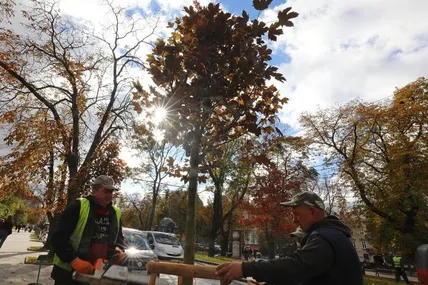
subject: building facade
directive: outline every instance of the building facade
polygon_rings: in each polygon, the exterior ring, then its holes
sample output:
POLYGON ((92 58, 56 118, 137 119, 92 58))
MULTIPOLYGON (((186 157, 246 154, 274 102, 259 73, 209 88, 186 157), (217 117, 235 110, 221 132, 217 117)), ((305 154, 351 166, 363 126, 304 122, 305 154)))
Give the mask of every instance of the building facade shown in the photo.
POLYGON ((351 239, 359 257, 360 261, 360 262, 373 263, 374 263, 374 259, 375 253, 372 245, 373 237, 372 233, 368 232, 365 227, 364 224, 361 224, 357 227, 351 228, 352 232, 352 239, 351 239))

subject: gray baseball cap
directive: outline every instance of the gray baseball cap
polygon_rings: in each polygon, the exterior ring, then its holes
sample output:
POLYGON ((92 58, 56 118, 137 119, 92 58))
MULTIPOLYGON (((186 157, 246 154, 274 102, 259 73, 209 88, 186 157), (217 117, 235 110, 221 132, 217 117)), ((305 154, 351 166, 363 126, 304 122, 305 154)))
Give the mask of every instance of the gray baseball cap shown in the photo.
POLYGON ((102 185, 105 189, 114 190, 118 190, 120 189, 116 186, 114 181, 112 177, 105 175, 100 175, 94 180, 93 185, 102 185))
POLYGON ((310 206, 318 208, 325 211, 325 207, 324 203, 320 197, 316 194, 312 192, 301 192, 293 197, 292 200, 285 202, 279 203, 282 205, 290 207, 297 206, 310 206))

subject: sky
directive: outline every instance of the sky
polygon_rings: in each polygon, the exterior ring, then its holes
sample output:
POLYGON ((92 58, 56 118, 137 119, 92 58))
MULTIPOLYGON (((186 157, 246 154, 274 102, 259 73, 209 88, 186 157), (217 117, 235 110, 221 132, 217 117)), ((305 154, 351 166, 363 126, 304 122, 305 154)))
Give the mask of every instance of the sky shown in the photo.
MULTIPOLYGON (((424 0, 399 1, 395 0, 317 0, 313 1, 303 0, 274 0, 268 9, 261 13, 252 7, 252 0, 220 0, 211 2, 219 3, 223 9, 235 14, 240 14, 244 8, 252 17, 258 17, 268 23, 274 20, 278 11, 290 7, 301 15, 294 21, 295 27, 284 29, 284 34, 278 37, 278 41, 268 43, 274 51, 272 64, 278 66, 287 80, 285 83, 273 82, 282 94, 290 99, 280 112, 280 119, 291 126, 290 134, 300 131, 298 119, 302 112, 312 112, 320 108, 326 108, 358 98, 368 101, 374 101, 391 98, 396 87, 401 87, 418 78, 428 76, 426 65, 428 61, 428 22, 426 18, 428 7, 428 1, 424 0)), ((157 36, 166 36, 170 31, 166 27, 168 21, 183 13, 183 6, 192 4, 193 0, 113 0, 114 5, 120 5, 126 8, 126 12, 129 17, 142 16, 149 18, 159 17, 160 21, 157 36)), ((92 22, 95 26, 99 27, 109 21, 105 11, 98 0, 58 0, 61 12, 80 20, 92 22)), ((121 156, 132 165, 132 152, 124 151, 121 156)), ((125 182, 127 190, 139 188, 125 182)), ((210 0, 200 0, 201 5, 208 4, 210 0)), ((145 76, 140 74, 143 81, 148 80, 145 76)), ((150 51, 142 49, 142 53, 150 51)))

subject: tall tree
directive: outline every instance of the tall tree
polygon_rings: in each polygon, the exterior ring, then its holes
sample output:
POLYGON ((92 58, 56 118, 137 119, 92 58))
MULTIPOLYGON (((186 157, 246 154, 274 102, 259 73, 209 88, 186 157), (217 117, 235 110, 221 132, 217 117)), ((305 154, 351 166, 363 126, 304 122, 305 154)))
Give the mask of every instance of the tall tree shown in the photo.
POLYGON ((144 229, 146 224, 147 218, 149 214, 151 206, 151 199, 150 195, 145 195, 147 196, 142 197, 140 193, 132 193, 134 194, 125 195, 120 199, 119 204, 121 211, 122 209, 123 226, 130 227, 140 229, 144 229))
POLYGON ((261 146, 269 160, 264 167, 259 167, 256 172, 254 184, 251 185, 249 199, 243 206, 243 210, 247 212, 240 220, 244 226, 251 226, 261 231, 268 244, 268 252, 269 258, 274 258, 275 252, 275 242, 278 238, 290 233, 295 227, 290 217, 289 209, 280 205, 280 202, 289 200, 292 195, 303 190, 307 190, 306 185, 315 180, 317 175, 315 170, 305 166, 304 161, 307 157, 307 141, 298 137, 279 137, 271 136, 262 142, 261 146))
POLYGON ((268 243, 268 256, 272 259, 275 255, 275 245, 274 241, 276 237, 285 235, 293 230, 294 226, 290 217, 289 209, 280 205, 279 202, 288 200, 291 196, 292 191, 298 189, 299 185, 297 182, 289 182, 285 173, 273 165, 267 169, 267 173, 256 178, 256 182, 254 186, 250 200, 243 206, 246 213, 241 219, 241 223, 246 226, 251 226, 262 231, 268 243))
MULTIPOLYGON (((218 5, 211 4, 207 6, 185 7, 185 15, 169 25, 174 31, 167 41, 159 40, 148 59, 150 73, 156 86, 151 88, 154 103, 162 106, 168 110, 168 127, 165 134, 176 145, 182 146, 189 158, 188 175, 184 178, 189 180, 188 197, 188 206, 184 263, 194 263, 195 225, 195 208, 199 167, 206 154, 220 145, 248 133, 259 135, 264 132, 274 132, 272 125, 280 106, 288 100, 280 96, 274 85, 268 85, 267 81, 273 78, 284 82, 284 77, 279 73, 277 68, 269 65, 271 51, 265 42, 265 36, 272 40, 276 40, 276 35, 282 34, 281 25, 290 26, 290 19, 297 17, 297 13, 286 10, 280 12, 278 21, 268 25, 257 20, 250 21, 247 13, 243 11, 242 16, 235 16, 222 11, 218 5)), ((261 10, 267 7, 259 7, 262 1, 253 0, 255 6, 261 10)), ((190 285, 193 280, 186 278, 183 284, 190 285)), ((148 93, 139 88, 140 93, 148 97, 148 93)))
POLYGON ((352 184, 352 188, 364 204, 376 217, 376 222, 380 231, 387 226, 395 230, 398 234, 390 241, 398 245, 405 246, 412 252, 418 244, 427 242, 428 228, 423 217, 427 215, 428 208, 426 202, 427 193, 426 184, 428 158, 425 151, 428 141, 426 130, 428 123, 426 115, 428 94, 428 79, 421 78, 395 91, 391 102, 366 103, 353 101, 339 107, 320 111, 314 114, 306 114, 302 116, 301 120, 308 134, 316 145, 321 145, 327 149, 327 160, 338 162, 342 173, 352 184))
MULTIPOLYGON (((210 235, 209 233, 208 256, 214 256, 215 252, 215 242, 220 233, 223 237, 222 252, 223 255, 227 251, 229 232, 224 227, 227 223, 232 221, 233 213, 244 198, 249 187, 253 172, 253 168, 256 163, 256 158, 251 156, 251 151, 254 155, 254 145, 249 139, 248 141, 240 139, 219 146, 216 150, 212 150, 207 157, 207 164, 201 169, 206 168, 213 184, 213 202, 211 205, 213 208, 210 235), (224 208, 223 204, 224 194, 227 194, 230 207, 224 208)), ((231 227, 225 227, 228 229, 231 227)))
MULTIPOLYGON (((159 207, 157 215, 157 221, 161 220, 161 219, 166 217, 170 218, 176 222, 178 229, 178 233, 182 238, 183 234, 187 240, 187 236, 185 232, 185 228, 187 216, 188 203, 187 200, 187 193, 182 189, 171 191, 166 191, 165 195, 160 199, 159 207)), ((197 196, 196 207, 196 211, 199 212, 203 208, 203 204, 201 199, 197 196)), ((206 223, 204 216, 198 216, 197 221, 203 224, 206 223)))
POLYGON ((157 128, 150 122, 143 125, 136 124, 133 129, 133 135, 131 136, 132 148, 139 151, 139 156, 142 162, 138 167, 130 168, 128 170, 128 175, 134 182, 142 184, 148 184, 151 191, 152 204, 150 212, 148 214, 144 227, 147 230, 153 230, 155 214, 159 195, 164 188, 164 181, 168 176, 171 162, 177 158, 178 152, 174 146, 161 138, 156 137, 157 128), (150 127, 149 131, 147 131, 149 125, 150 127))
MULTIPOLYGON (((26 34, 16 34, 12 28, 3 31, 8 36, 0 36, 0 88, 2 92, 2 117, 9 116, 9 122, 14 130, 23 127, 16 108, 26 109, 29 117, 43 111, 46 118, 43 124, 51 128, 56 140, 45 144, 45 148, 31 153, 33 164, 38 162, 37 151, 46 154, 45 161, 49 160, 51 150, 55 146, 60 162, 65 162, 67 172, 66 199, 69 203, 81 194, 82 187, 89 178, 90 165, 100 146, 126 125, 125 121, 129 118, 131 82, 128 71, 132 68, 143 67, 143 63, 138 57, 138 49, 145 44, 150 44, 149 39, 153 29, 145 35, 135 33, 142 27, 141 19, 127 18, 123 8, 117 8, 108 3, 113 20, 100 35, 91 31, 91 27, 76 23, 70 18, 61 16, 55 5, 50 5, 42 1, 33 1, 33 8, 24 14, 28 21, 26 34)), ((33 138, 24 134, 22 137, 12 139, 18 149, 30 144, 33 138)), ((17 163, 26 158, 21 155, 8 162, 17 163)))
POLYGON ((327 214, 336 214, 345 213, 347 205, 346 200, 346 184, 341 181, 340 177, 335 177, 336 172, 331 173, 323 175, 312 188, 312 191, 318 194, 324 202, 325 204, 327 214))

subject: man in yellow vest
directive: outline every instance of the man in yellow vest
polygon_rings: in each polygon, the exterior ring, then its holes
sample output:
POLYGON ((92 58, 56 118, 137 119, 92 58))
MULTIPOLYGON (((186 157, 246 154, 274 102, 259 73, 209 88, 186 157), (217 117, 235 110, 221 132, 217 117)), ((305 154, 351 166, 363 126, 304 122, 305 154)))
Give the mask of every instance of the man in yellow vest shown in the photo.
POLYGON ((400 281, 400 276, 402 276, 406 284, 411 284, 408 279, 404 269, 402 267, 402 260, 399 252, 398 254, 394 255, 393 258, 393 263, 395 270, 395 277, 396 283, 399 283, 400 281))
POLYGON ((52 246, 55 254, 54 259, 54 264, 51 276, 55 281, 54 285, 72 285, 81 284, 72 280, 72 275, 73 271, 86 274, 92 274, 94 269, 93 265, 98 258, 108 259, 117 256, 119 260, 124 258, 123 248, 124 240, 122 233, 121 216, 121 211, 116 207, 112 205, 113 192, 118 190, 112 178, 105 175, 101 175, 94 180, 92 187, 92 195, 85 198, 80 198, 70 204, 62 214, 58 229, 52 237, 52 246))

